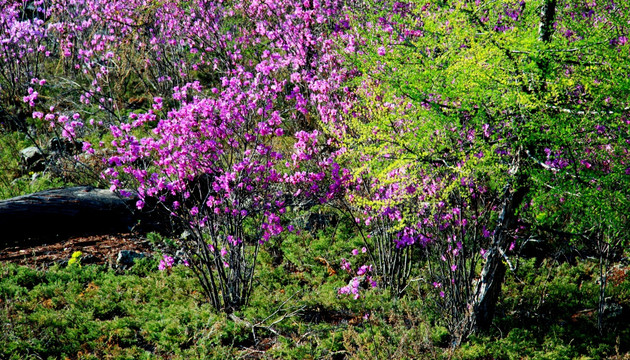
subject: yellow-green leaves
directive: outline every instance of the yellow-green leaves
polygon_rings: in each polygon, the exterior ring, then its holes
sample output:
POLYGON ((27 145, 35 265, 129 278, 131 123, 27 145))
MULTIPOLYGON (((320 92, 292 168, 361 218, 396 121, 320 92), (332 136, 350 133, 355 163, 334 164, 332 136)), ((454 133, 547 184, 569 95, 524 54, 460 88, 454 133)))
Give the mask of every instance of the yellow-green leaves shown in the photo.
POLYGON ((68 262, 68 266, 76 266, 81 267, 80 259, 83 254, 81 251, 74 251, 72 255, 68 262))

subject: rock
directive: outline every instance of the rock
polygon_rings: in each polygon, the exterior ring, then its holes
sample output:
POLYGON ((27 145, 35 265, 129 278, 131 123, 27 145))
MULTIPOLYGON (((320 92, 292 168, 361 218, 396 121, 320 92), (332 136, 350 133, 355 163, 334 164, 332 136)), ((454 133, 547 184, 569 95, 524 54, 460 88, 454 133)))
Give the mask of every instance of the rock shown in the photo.
POLYGON ((85 236, 128 232, 140 219, 140 214, 134 211, 135 198, 122 198, 109 190, 83 186, 49 190, 4 200, 0 200, 0 228, 2 232, 0 236, 0 249, 15 244, 29 243, 33 239, 39 239, 43 242, 68 238, 74 236, 85 236))
POLYGON ((146 254, 127 250, 123 250, 118 253, 118 254, 116 262, 119 266, 126 267, 130 267, 134 265, 136 259, 144 258, 146 254))
POLYGON ((35 146, 31 146, 20 151, 20 155, 24 168, 26 172, 32 171, 35 172, 44 170, 45 166, 45 156, 41 149, 35 146))

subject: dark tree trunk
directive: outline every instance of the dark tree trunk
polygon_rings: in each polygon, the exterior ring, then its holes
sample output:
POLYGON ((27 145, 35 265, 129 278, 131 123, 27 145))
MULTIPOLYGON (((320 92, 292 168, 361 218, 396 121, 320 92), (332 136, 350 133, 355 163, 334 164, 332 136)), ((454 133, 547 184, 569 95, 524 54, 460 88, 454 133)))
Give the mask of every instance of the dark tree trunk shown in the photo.
POLYGON ((73 236, 128 232, 135 226, 142 217, 138 212, 134 211, 136 198, 123 198, 108 190, 98 189, 91 187, 73 187, 45 191, 0 201, 0 248, 11 246, 17 243, 28 241, 37 242, 47 242, 53 240, 58 240, 73 236))
POLYGON ((555 20, 556 10, 557 4, 557 0, 545 0, 541 8, 540 19, 541 19, 539 27, 539 41, 546 42, 550 42, 554 29, 553 24, 555 20))
POLYGON ((473 312, 472 327, 474 331, 485 331, 489 329, 492 323, 495 313, 497 303, 501 292, 501 288, 506 272, 506 267, 503 261, 502 255, 497 253, 489 255, 482 271, 479 287, 473 303, 473 312))
POLYGON ((508 248, 512 240, 511 232, 515 229, 517 222, 516 210, 520 207, 529 189, 527 185, 527 176, 523 173, 516 175, 516 184, 507 187, 505 194, 502 212, 499 217, 499 223, 495 231, 493 238, 493 242, 488 255, 487 260, 483 267, 472 304, 471 323, 471 328, 475 331, 484 331, 489 329, 492 324, 495 313, 497 303, 501 292, 501 287, 505 277, 506 271, 506 266, 503 260, 503 254, 508 248))

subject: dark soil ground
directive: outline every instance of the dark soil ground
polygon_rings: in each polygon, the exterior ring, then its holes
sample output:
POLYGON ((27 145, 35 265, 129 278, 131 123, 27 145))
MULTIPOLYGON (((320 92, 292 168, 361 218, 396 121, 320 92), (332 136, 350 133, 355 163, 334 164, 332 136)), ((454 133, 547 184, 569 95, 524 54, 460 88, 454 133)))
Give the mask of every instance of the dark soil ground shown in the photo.
POLYGON ((36 242, 24 242, 20 244, 12 244, 4 248, 0 248, 0 262, 10 262, 38 268, 47 267, 57 263, 62 263, 70 258, 75 251, 83 252, 82 263, 98 264, 115 263, 119 252, 124 249, 143 253, 148 256, 154 253, 153 245, 141 235, 128 233, 129 234, 99 235, 83 237, 77 237, 49 243, 36 242))

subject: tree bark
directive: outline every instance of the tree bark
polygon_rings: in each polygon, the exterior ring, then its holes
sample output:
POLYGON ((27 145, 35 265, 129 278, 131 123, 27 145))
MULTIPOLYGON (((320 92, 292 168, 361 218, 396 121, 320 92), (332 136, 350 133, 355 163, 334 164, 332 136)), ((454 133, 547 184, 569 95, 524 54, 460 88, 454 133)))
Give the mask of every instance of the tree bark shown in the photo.
POLYGON ((495 313, 497 303, 501 292, 501 288, 506 272, 506 267, 503 262, 502 255, 495 252, 488 256, 487 261, 484 265, 479 283, 477 292, 473 302, 472 327, 474 331, 485 331, 489 329, 492 323, 495 313))
POLYGON ((49 190, 0 201, 0 248, 11 246, 24 241, 45 242, 52 240, 58 240, 72 236, 127 232, 131 230, 141 218, 140 214, 134 210, 136 198, 122 198, 111 191, 84 186, 49 190))
POLYGON ((554 30, 553 25, 555 19, 557 3, 557 0, 545 0, 543 5, 541 8, 539 30, 539 41, 546 42, 550 42, 554 30))
POLYGON ((512 238, 511 233, 516 228, 517 220, 516 211, 521 205, 525 197, 529 190, 527 183, 527 175, 521 172, 520 174, 516 174, 515 184, 506 188, 503 206, 499 219, 499 223, 493 236, 493 242, 481 273, 480 279, 478 283, 472 305, 472 316, 471 323, 473 331, 484 331, 489 329, 492 324, 495 313, 497 303, 501 292, 501 287, 505 277, 506 271, 506 266, 503 260, 504 253, 508 248, 512 238))

